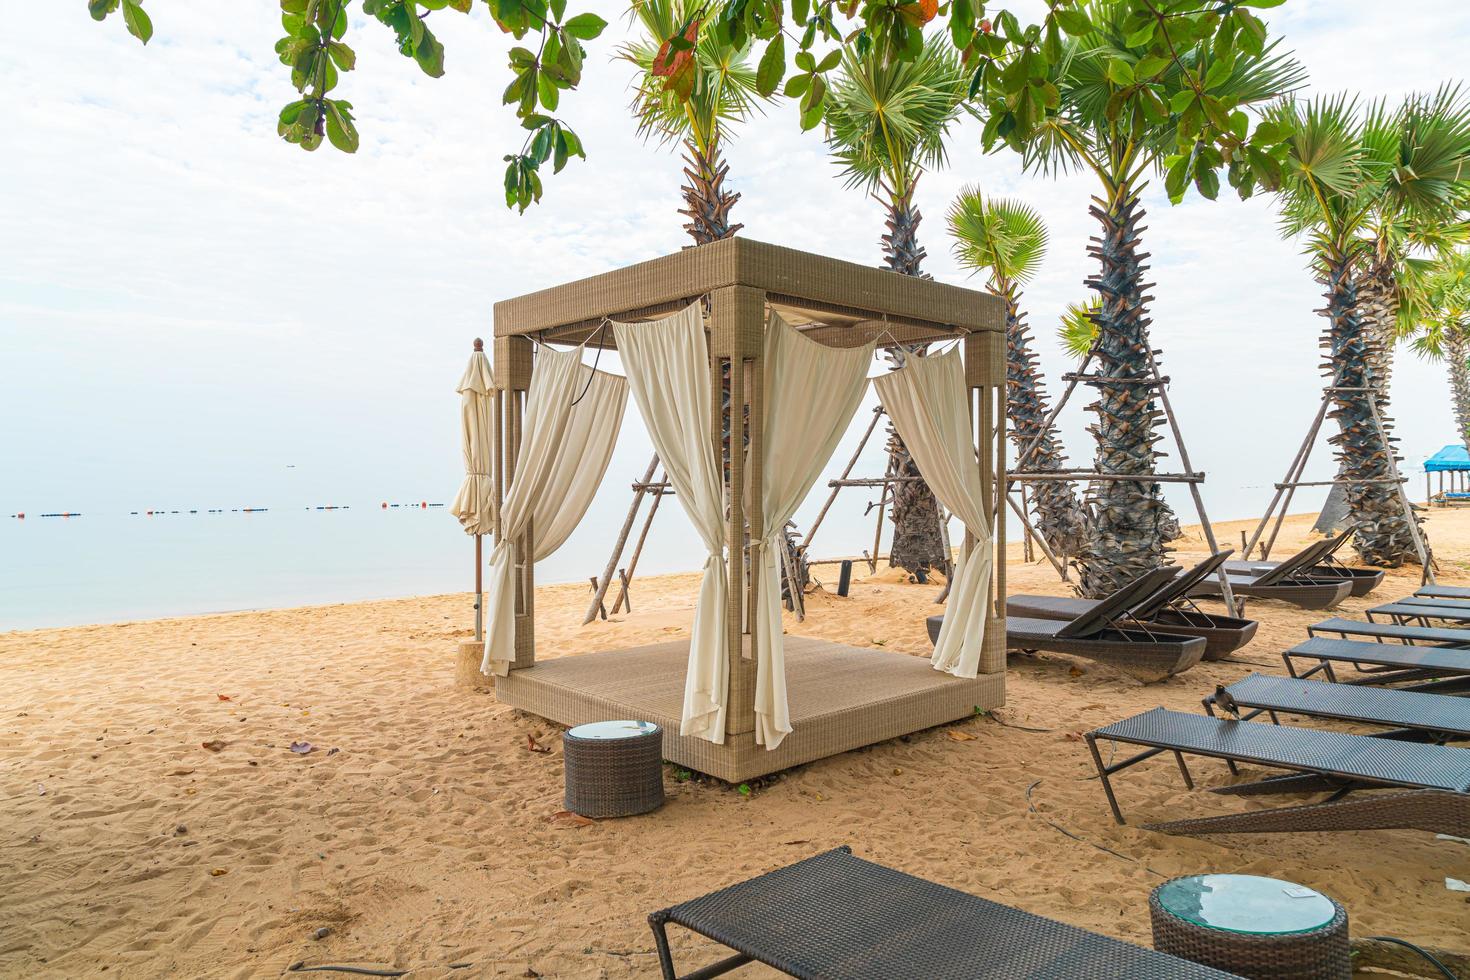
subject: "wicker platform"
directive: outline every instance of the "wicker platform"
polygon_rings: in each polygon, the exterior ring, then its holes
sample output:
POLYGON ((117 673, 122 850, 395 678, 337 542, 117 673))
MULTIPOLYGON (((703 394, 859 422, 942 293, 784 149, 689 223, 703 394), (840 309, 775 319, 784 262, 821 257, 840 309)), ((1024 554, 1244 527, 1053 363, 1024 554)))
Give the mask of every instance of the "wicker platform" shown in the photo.
POLYGON ((684 766, 734 783, 972 715, 976 708, 1000 707, 1004 700, 1004 673, 984 674, 970 681, 934 671, 925 658, 842 645, 804 637, 787 636, 785 645, 788 698, 793 731, 772 753, 755 744, 752 732, 729 736, 723 746, 678 735, 688 644, 682 641, 540 661, 497 680, 497 699, 558 723, 572 725, 629 717, 655 722, 664 729, 664 758, 684 766))

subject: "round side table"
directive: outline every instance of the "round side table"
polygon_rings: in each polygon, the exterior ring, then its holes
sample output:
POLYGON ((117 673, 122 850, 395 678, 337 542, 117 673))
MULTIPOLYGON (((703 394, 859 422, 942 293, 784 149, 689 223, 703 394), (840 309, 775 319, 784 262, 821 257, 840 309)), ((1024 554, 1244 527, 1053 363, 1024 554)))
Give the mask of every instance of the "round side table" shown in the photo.
POLYGON ((619 720, 586 724, 569 729, 563 736, 566 809, 586 817, 599 818, 628 816, 653 811, 664 802, 662 767, 662 729, 649 721, 619 720))
POLYGON ((1351 980, 1347 914, 1341 905, 1315 890, 1285 881, 1250 875, 1208 874, 1175 878, 1153 889, 1149 903, 1155 949, 1226 971, 1257 980, 1351 980))

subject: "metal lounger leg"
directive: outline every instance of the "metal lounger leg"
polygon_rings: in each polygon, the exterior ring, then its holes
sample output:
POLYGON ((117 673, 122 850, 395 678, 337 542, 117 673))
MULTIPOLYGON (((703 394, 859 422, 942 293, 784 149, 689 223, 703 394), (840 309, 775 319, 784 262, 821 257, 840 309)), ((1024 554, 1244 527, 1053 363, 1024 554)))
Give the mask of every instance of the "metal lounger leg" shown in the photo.
POLYGON ((1116 822, 1121 825, 1126 823, 1118 804, 1110 780, 1110 774, 1107 768, 1103 763, 1096 742, 1096 736, 1089 732, 1084 736, 1096 766, 1098 774, 1116 822))
POLYGON ((666 928, 667 918, 663 911, 650 914, 649 922, 654 935, 657 953, 664 980, 704 980, 723 975, 752 961, 750 956, 739 953, 684 975, 680 977, 675 970, 667 937, 666 928))

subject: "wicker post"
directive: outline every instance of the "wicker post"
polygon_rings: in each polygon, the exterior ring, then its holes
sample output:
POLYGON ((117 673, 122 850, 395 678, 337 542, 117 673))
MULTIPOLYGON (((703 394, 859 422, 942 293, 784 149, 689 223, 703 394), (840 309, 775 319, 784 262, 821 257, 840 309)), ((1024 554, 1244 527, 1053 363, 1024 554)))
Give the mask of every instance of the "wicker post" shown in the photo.
MULTIPOLYGON (((496 433, 497 483, 497 544, 503 530, 499 523, 500 497, 514 481, 516 459, 520 446, 526 400, 534 370, 533 345, 528 338, 521 336, 500 336, 495 339, 496 369, 494 382, 498 390, 497 404, 503 404, 496 433)), ((530 557, 533 552, 534 528, 528 520, 525 532, 514 542, 516 573, 516 593, 514 609, 515 657, 510 669, 534 666, 534 563, 530 557)))
POLYGON ((709 320, 714 431, 717 463, 722 469, 728 514, 727 523, 730 667, 726 729, 727 737, 754 732, 755 665, 748 637, 749 615, 758 596, 756 576, 748 576, 747 541, 759 541, 763 528, 759 493, 745 494, 745 486, 758 487, 761 476, 764 371, 761 356, 765 310, 765 292, 746 286, 732 286, 711 291, 709 320), (724 469, 719 385, 721 362, 730 363, 729 466, 724 469), (749 409, 749 452, 744 451, 747 435, 746 405, 749 409))
MULTIPOLYGON (((1000 498, 1006 493, 1005 440, 1004 424, 1006 403, 1004 333, 992 331, 968 333, 964 342, 965 378, 975 425, 976 448, 986 515, 991 524, 993 560, 990 597, 993 604, 987 619, 979 669, 981 673, 999 673, 1005 671, 1006 525, 1005 509, 1000 498)), ((975 543, 966 535, 967 554, 975 543)))

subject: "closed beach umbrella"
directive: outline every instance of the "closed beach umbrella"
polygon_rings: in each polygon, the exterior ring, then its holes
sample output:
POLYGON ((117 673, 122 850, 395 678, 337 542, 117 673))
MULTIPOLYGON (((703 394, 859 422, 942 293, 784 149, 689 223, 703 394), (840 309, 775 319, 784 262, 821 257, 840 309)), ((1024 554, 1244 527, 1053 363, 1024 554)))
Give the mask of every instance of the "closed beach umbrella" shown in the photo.
POLYGON ((494 505, 492 471, 492 435, 491 405, 493 390, 493 376, 490 363, 483 351, 483 341, 475 339, 473 353, 457 388, 461 398, 461 433, 465 478, 450 508, 467 534, 474 535, 476 544, 476 634, 478 639, 481 629, 481 581, 480 536, 493 531, 494 505))

